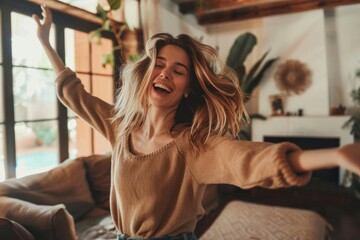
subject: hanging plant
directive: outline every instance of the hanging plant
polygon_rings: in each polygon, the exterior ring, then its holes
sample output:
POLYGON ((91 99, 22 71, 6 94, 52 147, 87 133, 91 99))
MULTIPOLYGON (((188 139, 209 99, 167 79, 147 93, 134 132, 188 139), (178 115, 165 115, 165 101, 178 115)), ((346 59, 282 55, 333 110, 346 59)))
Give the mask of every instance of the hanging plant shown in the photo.
MULTIPOLYGON (((136 30, 125 22, 126 23, 120 23, 113 20, 112 12, 121 8, 122 0, 107 0, 108 8, 105 10, 101 4, 97 4, 97 14, 102 20, 102 26, 95 30, 90 32, 89 41, 96 44, 101 45, 101 38, 104 33, 108 33, 113 35, 116 40, 116 46, 114 46, 111 52, 103 55, 102 60, 102 64, 104 67, 109 64, 114 68, 115 61, 114 53, 127 47, 128 44, 133 44, 126 41, 126 36, 129 34, 136 34, 136 30)), ((129 56, 125 59, 131 61, 136 61, 138 58, 138 54, 136 53, 129 56)))

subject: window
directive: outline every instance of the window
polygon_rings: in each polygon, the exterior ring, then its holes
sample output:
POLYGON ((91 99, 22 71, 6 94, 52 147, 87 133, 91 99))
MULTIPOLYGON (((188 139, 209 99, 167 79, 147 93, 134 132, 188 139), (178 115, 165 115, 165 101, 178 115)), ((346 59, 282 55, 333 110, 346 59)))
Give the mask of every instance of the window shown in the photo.
MULTIPOLYGON (((36 37, 36 25, 30 17, 22 15, 13 11, 11 14, 11 39, 12 61, 13 90, 15 125, 16 166, 16 177, 20 177, 49 169, 57 165, 59 161, 58 156, 58 139, 57 116, 57 102, 55 88, 53 82, 55 77, 44 51, 41 51, 41 46, 36 37)), ((51 38, 51 42, 54 46, 54 34, 52 31, 51 38)))
MULTIPOLYGON (((112 68, 108 65, 103 68, 101 61, 103 52, 110 52, 112 48, 112 42, 107 39, 102 39, 101 45, 93 44, 95 43, 89 44, 89 37, 87 33, 82 32, 71 29, 65 29, 65 45, 66 65, 75 71, 87 91, 109 103, 113 102, 114 85, 112 75, 112 68)), ((101 154, 109 150, 111 147, 107 141, 100 135, 92 129, 82 120, 76 117, 76 115, 70 110, 68 110, 68 114, 69 141, 69 150, 71 157, 87 155, 92 153, 101 154)))
MULTIPOLYGON (((93 154, 101 154, 110 150, 110 146, 104 138, 96 133, 72 112, 67 110, 57 99, 54 81, 55 74, 36 36, 36 24, 29 16, 40 9, 37 5, 24 1, 9 4, 5 1, 0 3, 0 27, 0 150, 0 181, 10 177, 20 177, 50 169, 66 159, 93 154)), ((101 64, 101 55, 112 50, 112 39, 103 39, 101 45, 90 44, 88 40, 88 33, 98 27, 96 24, 76 19, 54 12, 54 19, 61 19, 61 22, 55 22, 50 37, 51 44, 64 59, 67 66, 74 70, 88 91, 106 101, 113 103, 114 89, 113 72, 111 67, 103 68, 101 64)))

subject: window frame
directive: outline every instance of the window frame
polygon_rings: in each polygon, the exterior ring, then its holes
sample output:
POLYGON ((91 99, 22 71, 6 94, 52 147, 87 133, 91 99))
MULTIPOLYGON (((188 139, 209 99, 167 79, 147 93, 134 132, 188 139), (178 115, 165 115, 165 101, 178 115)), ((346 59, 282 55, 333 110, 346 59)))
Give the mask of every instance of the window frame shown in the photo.
MULTIPOLYGON (((41 14, 40 6, 36 3, 29 2, 24 0, 5 0, 0 2, 1 20, 1 24, 0 28, 2 32, 1 37, 1 46, 3 54, 3 72, 4 122, 0 123, 4 126, 4 157, 5 179, 16 177, 16 155, 15 132, 15 124, 19 122, 24 122, 26 121, 15 121, 13 87, 13 74, 11 32, 11 13, 14 12, 31 17, 32 14, 41 14)), ((53 16, 53 20, 55 27, 55 49, 63 61, 65 61, 65 29, 68 28, 87 33, 100 27, 99 24, 77 17, 54 10, 52 10, 53 16)), ((58 137, 59 161, 63 163, 69 156, 69 148, 68 143, 69 139, 67 121, 72 118, 68 116, 66 107, 57 99, 57 109, 58 113, 57 117, 49 120, 54 120, 58 122, 58 137)), ((112 40, 113 47, 117 42, 112 35, 104 35, 103 37, 112 40)), ((113 71, 114 92, 116 84, 115 71, 113 71)), ((66 4, 68 8, 75 8, 66 4)), ((116 62, 115 67, 120 63, 116 62)), ((31 120, 26 122, 36 122, 31 120)))

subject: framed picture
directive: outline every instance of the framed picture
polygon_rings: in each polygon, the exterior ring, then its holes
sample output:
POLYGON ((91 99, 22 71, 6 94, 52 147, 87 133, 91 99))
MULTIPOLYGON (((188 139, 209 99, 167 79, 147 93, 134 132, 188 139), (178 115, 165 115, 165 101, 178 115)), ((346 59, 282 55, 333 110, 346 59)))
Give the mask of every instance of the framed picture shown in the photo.
POLYGON ((284 107, 285 103, 285 96, 282 94, 277 94, 275 95, 270 95, 269 97, 269 101, 271 106, 272 112, 272 116, 280 116, 285 115, 284 107))

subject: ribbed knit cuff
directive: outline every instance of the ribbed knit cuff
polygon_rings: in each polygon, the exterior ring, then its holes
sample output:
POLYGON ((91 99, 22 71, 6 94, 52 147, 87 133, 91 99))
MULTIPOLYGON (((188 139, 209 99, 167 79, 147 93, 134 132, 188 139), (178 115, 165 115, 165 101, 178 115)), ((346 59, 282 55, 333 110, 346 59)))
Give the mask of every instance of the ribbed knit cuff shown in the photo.
POLYGON ((69 68, 67 67, 61 71, 56 77, 55 82, 58 83, 59 83, 69 78, 70 77, 74 77, 76 74, 69 68))
POLYGON ((311 172, 303 173, 297 173, 293 170, 288 161, 288 154, 292 152, 301 150, 297 145, 287 142, 284 143, 278 144, 277 143, 278 151, 275 153, 279 155, 275 157, 275 163, 278 167, 280 176, 279 177, 280 183, 281 181, 284 186, 302 186, 304 185, 310 180, 311 176, 311 172))

